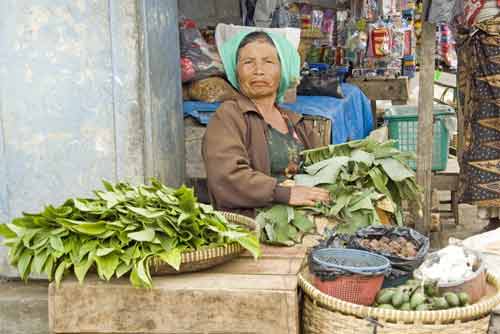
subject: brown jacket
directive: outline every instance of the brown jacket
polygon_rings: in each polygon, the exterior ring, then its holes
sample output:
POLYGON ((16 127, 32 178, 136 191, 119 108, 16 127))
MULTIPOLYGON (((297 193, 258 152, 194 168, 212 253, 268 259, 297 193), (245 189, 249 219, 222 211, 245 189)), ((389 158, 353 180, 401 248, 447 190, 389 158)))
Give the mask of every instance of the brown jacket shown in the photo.
MULTIPOLYGON (((254 208, 265 207, 273 203, 288 203, 290 196, 290 188, 278 185, 277 179, 270 176, 270 162, 266 136, 267 124, 249 99, 240 95, 237 99, 225 101, 219 108, 209 123, 203 140, 202 153, 207 173, 209 194, 212 203, 218 210, 239 211, 250 215, 254 208)), ((289 118, 306 149, 313 148, 319 145, 319 138, 310 126, 306 125, 301 116, 288 110, 282 110, 289 118)))

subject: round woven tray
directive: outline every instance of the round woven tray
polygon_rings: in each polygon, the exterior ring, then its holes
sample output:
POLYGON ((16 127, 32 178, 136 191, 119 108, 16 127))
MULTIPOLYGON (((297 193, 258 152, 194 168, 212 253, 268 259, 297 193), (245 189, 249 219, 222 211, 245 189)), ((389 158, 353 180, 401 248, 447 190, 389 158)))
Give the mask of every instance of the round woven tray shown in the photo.
MULTIPOLYGON (((240 244, 235 242, 223 246, 201 249, 196 251, 186 252, 182 254, 180 269, 178 271, 162 260, 158 257, 155 257, 150 260, 150 269, 151 275, 157 276, 162 275, 177 274, 204 270, 226 262, 238 256, 244 249, 240 244)), ((237 214, 226 212, 221 212, 228 221, 235 224, 242 225, 251 230, 255 230, 255 222, 250 218, 237 214)))
POLYGON ((348 303, 325 294, 314 287, 308 270, 306 267, 299 275, 299 284, 306 295, 303 315, 304 321, 304 333, 340 333, 373 334, 374 326, 378 326, 377 333, 408 333, 413 334, 448 333, 452 334, 463 333, 487 333, 490 311, 500 303, 500 283, 494 276, 488 274, 487 281, 498 290, 494 296, 486 297, 474 305, 446 310, 434 311, 405 311, 381 309, 348 303))

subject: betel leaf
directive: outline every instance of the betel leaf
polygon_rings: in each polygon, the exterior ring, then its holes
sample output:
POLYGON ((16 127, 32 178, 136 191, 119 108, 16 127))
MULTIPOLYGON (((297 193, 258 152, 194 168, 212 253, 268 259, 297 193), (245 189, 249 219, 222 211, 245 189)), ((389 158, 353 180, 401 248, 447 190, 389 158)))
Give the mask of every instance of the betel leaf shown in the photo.
POLYGON ((31 272, 38 274, 42 273, 43 269, 44 266, 47 260, 50 255, 50 253, 47 249, 42 252, 38 254, 34 255, 32 262, 31 272))
POLYGON ((93 265, 94 261, 92 254, 89 254, 86 259, 77 264, 74 264, 74 272, 80 284, 82 284, 87 273, 91 266, 93 265))
POLYGON ((105 256, 111 253, 116 249, 113 248, 98 248, 96 252, 96 256, 105 256))
POLYGON ((149 228, 136 232, 128 233, 128 237, 133 240, 140 241, 146 241, 150 242, 154 240, 155 235, 155 231, 153 229, 149 228))
POLYGON ((105 223, 101 222, 97 222, 95 223, 83 223, 76 225, 72 226, 72 230, 73 229, 83 234, 95 236, 99 235, 106 232, 107 230, 105 223))
POLYGON ((116 272, 116 277, 119 278, 126 274, 126 273, 130 272, 133 266, 134 265, 130 263, 128 264, 123 262, 117 267, 116 272))
POLYGON ((49 239, 50 246, 55 250, 62 252, 64 252, 65 251, 63 243, 60 237, 54 236, 50 236, 49 239))
POLYGON ((25 249, 21 255, 20 257, 17 265, 20 276, 22 280, 26 280, 29 275, 30 270, 29 269, 33 257, 33 253, 30 249, 25 249))
POLYGON ((160 210, 154 210, 136 207, 131 206, 127 204, 127 209, 143 217, 151 219, 162 217, 165 213, 164 211, 160 210))
POLYGON ((163 261, 167 263, 171 266, 176 270, 179 270, 180 268, 182 256, 181 252, 176 248, 171 248, 173 249, 159 253, 158 254, 158 255, 163 261))
POLYGON ((118 266, 119 262, 119 257, 116 253, 112 253, 105 256, 100 257, 98 256, 95 257, 95 263, 96 261, 99 276, 103 276, 106 280, 110 280, 113 275, 114 275, 115 271, 118 266))
POLYGON ((54 276, 56 284, 56 288, 60 286, 60 283, 67 268, 68 269, 71 265, 72 264, 68 261, 70 260, 63 260, 57 267, 54 276))
POLYGON ((1 224, 0 222, 0 236, 1 236, 7 239, 11 238, 15 238, 17 235, 16 233, 9 228, 6 224, 1 224))

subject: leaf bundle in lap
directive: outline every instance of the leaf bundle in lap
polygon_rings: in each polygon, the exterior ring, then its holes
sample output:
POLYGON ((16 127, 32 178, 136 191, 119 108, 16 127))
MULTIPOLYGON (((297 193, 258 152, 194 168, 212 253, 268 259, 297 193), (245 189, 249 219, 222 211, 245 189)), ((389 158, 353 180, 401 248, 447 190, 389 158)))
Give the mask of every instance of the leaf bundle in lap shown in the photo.
POLYGON ((57 208, 49 204, 43 212, 34 214, 24 213, 22 217, 14 219, 10 224, 0 224, 0 235, 5 238, 3 242, 9 248, 9 259, 11 264, 17 266, 21 278, 26 280, 31 273, 44 273, 58 285, 67 270, 73 270, 78 280, 82 283, 91 266, 95 266, 99 277, 106 280, 128 274, 132 285, 142 287, 153 287, 148 261, 153 257, 158 257, 179 271, 182 253, 237 242, 257 257, 260 253, 259 243, 255 235, 243 227, 229 222, 210 206, 198 203, 191 189, 184 187, 173 189, 165 186, 153 179, 151 185, 133 186, 127 183, 120 183, 113 185, 104 181, 105 191, 94 191, 95 197, 87 199, 70 199, 57 208))

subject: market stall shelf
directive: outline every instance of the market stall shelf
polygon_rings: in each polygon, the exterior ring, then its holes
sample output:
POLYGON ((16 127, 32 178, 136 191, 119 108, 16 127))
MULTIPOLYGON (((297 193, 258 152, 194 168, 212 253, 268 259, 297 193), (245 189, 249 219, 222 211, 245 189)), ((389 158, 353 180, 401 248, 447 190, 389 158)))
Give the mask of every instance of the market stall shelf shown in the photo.
POLYGON ((125 280, 115 280, 108 283, 89 278, 82 286, 75 280, 65 280, 58 289, 53 283, 49 289, 49 319, 50 333, 105 333, 109 334, 136 333, 218 333, 258 333, 295 334, 299 333, 299 299, 297 291, 297 275, 304 261, 307 248, 303 246, 288 248, 263 246, 263 256, 256 262, 247 251, 228 263, 201 272, 154 278, 155 285, 153 289, 138 289, 133 287, 125 280))
POLYGON ((483 334, 487 333, 490 319, 490 313, 496 305, 500 304, 500 282, 493 276, 488 274, 488 282, 492 291, 484 298, 477 303, 469 306, 437 311, 403 311, 375 308, 352 304, 329 296, 321 292, 312 285, 310 276, 307 269, 299 273, 299 284, 306 295, 303 315, 304 329, 305 334, 341 333, 346 334, 371 334, 375 332, 385 334, 407 333, 412 334, 448 333, 462 333, 483 334))

